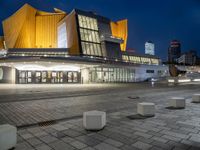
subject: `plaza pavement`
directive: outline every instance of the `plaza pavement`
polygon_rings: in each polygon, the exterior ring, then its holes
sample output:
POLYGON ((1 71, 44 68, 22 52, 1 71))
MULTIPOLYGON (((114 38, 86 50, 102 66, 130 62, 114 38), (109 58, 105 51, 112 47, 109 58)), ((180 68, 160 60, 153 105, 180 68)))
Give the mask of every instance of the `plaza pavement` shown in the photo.
POLYGON ((141 83, 142 84, 132 84, 126 85, 122 84, 108 85, 89 85, 85 87, 70 86, 58 87, 47 88, 39 86, 38 88, 35 86, 30 89, 21 87, 14 87, 10 90, 2 87, 0 87, 0 102, 0 124, 9 123, 18 126, 18 141, 15 150, 47 150, 51 149, 58 150, 72 150, 76 149, 91 150, 142 150, 187 150, 200 149, 200 104, 191 103, 192 94, 200 92, 200 85, 184 85, 176 86, 156 85, 152 89, 150 85, 141 83), (82 112, 95 109, 107 111, 107 125, 103 130, 96 132, 85 131, 82 125, 82 112), (134 120, 130 120, 127 116, 136 114, 136 104, 143 101, 148 102, 152 102, 156 104, 156 113, 155 117, 144 119, 134 120), (172 96, 184 96, 187 100, 185 109, 175 110, 170 110, 165 108, 168 102, 168 98, 172 96), (28 93, 27 91, 33 91, 27 96, 27 100, 23 98, 23 95, 28 93), (46 98, 46 94, 51 91, 56 93, 46 98), (4 96, 9 101, 2 100, 4 96), (36 97, 38 91, 41 93, 36 97), (89 94, 84 94, 88 90, 89 94), (54 96, 59 94, 60 96, 54 96))

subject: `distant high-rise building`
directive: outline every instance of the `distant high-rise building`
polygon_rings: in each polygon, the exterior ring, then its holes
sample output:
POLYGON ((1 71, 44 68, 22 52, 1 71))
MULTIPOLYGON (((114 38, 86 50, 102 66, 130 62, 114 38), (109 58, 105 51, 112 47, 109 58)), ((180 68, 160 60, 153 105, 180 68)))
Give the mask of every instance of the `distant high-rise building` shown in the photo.
POLYGON ((171 40, 170 46, 168 50, 168 62, 174 64, 175 62, 176 64, 178 59, 181 55, 181 43, 177 40, 173 40, 172 42, 171 40))
POLYGON ((153 42, 151 41, 149 41, 145 43, 145 54, 154 55, 155 55, 155 49, 154 51, 155 47, 155 46, 153 42))
POLYGON ((197 52, 195 50, 191 50, 189 51, 184 53, 178 58, 178 62, 179 64, 190 65, 195 65, 197 61, 197 52))

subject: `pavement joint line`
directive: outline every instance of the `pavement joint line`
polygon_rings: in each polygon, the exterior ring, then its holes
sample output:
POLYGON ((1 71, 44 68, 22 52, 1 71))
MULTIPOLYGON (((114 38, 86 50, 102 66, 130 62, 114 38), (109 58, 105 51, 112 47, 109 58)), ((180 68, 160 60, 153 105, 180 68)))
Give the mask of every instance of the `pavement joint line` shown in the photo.
MULTIPOLYGON (((50 99, 65 98, 71 98, 76 97, 89 96, 98 95, 102 95, 106 93, 104 92, 101 93, 99 92, 95 93, 87 94, 77 94, 71 95, 65 96, 67 95, 61 96, 51 96, 50 98, 48 97, 42 97, 41 99, 41 97, 37 99, 38 98, 34 99, 36 98, 32 98, 26 99, 28 98, 17 100, 14 101, 16 102, 22 102, 26 101, 39 100, 37 101, 41 100, 50 99)), ((11 102, 4 100, 6 101, 0 101, 0 105, 2 103, 12 103, 12 101, 9 101, 11 102)))
MULTIPOLYGON (((19 125, 16 126, 18 129, 31 127, 38 126, 40 125, 38 124, 41 124, 45 122, 50 122, 50 121, 58 123, 59 122, 72 120, 77 119, 79 119, 83 117, 83 115, 75 115, 75 116, 63 118, 57 119, 48 120, 35 123, 32 124, 22 125, 17 126, 19 125)), ((107 115, 108 114, 120 111, 121 110, 128 110, 126 109, 130 107, 126 107, 119 109, 115 109, 106 111, 107 115)), ((126 117, 127 116, 123 117, 126 118, 126 117)))

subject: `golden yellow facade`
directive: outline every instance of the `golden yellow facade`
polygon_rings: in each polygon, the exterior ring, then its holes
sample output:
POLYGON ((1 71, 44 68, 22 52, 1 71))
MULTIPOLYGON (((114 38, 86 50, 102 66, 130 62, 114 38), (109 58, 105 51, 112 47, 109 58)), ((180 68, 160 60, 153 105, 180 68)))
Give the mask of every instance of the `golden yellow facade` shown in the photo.
POLYGON ((65 17, 65 14, 52 14, 48 15, 42 15, 36 16, 36 47, 39 48, 56 48, 57 46, 57 25, 60 20, 64 17, 65 17))
POLYGON ((35 19, 36 9, 27 4, 25 4, 22 8, 17 11, 17 12, 7 19, 3 21, 3 29, 5 41, 8 48, 18 48, 29 47, 33 47, 35 42, 34 31, 35 33, 35 19))
POLYGON ((3 45, 4 37, 0 37, 0 49, 4 49, 4 43, 3 45))
POLYGON ((66 16, 66 13, 62 12, 61 11, 61 10, 56 9, 56 13, 50 13, 36 10, 36 9, 31 6, 27 4, 24 5, 24 6, 20 8, 17 12, 7 19, 3 21, 3 29, 5 40, 5 41, 7 48, 56 48, 57 46, 57 25, 60 20, 66 16))
POLYGON ((127 19, 123 19, 125 20, 121 20, 116 22, 111 22, 111 27, 112 35, 116 37, 122 38, 124 41, 120 46, 122 51, 126 51, 127 40, 128 36, 128 21, 127 19))

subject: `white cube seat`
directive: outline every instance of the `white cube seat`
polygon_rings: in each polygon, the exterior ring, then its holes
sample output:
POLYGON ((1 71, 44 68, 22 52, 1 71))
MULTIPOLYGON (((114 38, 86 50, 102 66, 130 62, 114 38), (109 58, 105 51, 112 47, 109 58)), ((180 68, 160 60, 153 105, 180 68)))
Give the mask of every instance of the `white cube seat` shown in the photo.
POLYGON ((169 99, 169 107, 180 108, 185 108, 185 98, 183 97, 173 97, 169 99))
POLYGON ((3 124, 5 125, 0 125, 0 150, 7 150, 12 148, 15 147, 15 146, 17 142, 17 128, 14 126, 7 124, 3 124))
POLYGON ((101 130, 106 124, 106 112, 100 111, 93 110, 95 111, 91 111, 85 112, 83 114, 83 125, 86 130, 101 130))
POLYGON ((144 102, 142 103, 138 103, 137 106, 137 113, 143 116, 154 116, 155 114, 155 104, 153 103, 148 103, 144 102))
POLYGON ((200 94, 193 94, 192 101, 193 102, 200 103, 200 94))

